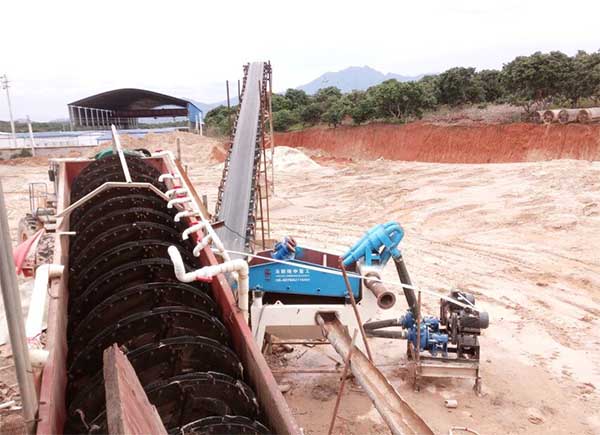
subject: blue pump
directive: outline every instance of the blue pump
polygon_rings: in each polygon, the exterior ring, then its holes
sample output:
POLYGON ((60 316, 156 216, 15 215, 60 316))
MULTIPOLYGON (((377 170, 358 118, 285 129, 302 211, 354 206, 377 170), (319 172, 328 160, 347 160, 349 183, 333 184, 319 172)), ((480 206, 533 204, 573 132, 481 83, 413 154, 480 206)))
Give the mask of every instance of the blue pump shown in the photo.
POLYGON ((417 348, 421 351, 428 350, 432 356, 436 356, 438 352, 442 353, 444 357, 447 357, 448 335, 440 332, 439 328, 440 324, 439 319, 434 317, 425 317, 421 320, 420 331, 420 342, 418 347, 417 344, 417 326, 414 318, 412 312, 408 311, 404 317, 402 323, 404 328, 408 329, 408 334, 407 339, 417 348))
POLYGON ((417 323, 412 311, 408 310, 404 315, 398 318, 372 322, 364 324, 365 331, 371 336, 376 336, 387 338, 399 338, 406 339, 413 344, 414 347, 420 351, 428 351, 432 356, 436 356, 440 351, 445 358, 448 354, 448 348, 449 338, 447 334, 440 330, 440 322, 438 318, 428 316, 421 319, 420 327, 417 323), (383 331, 380 329, 390 327, 399 327, 405 330, 401 333, 396 331, 383 331), (418 327, 420 331, 419 341, 417 339, 418 327))

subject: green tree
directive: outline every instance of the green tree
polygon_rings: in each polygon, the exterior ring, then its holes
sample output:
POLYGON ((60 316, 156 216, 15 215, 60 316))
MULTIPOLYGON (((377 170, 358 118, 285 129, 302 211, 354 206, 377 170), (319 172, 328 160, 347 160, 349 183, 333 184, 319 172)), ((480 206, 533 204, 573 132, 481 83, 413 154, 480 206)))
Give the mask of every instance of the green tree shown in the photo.
POLYGON ((318 123, 321 118, 323 111, 321 105, 317 103, 312 103, 300 109, 300 119, 305 123, 311 125, 318 123))
POLYGON ((216 131, 217 134, 227 136, 231 136, 231 125, 235 118, 237 110, 237 106, 231 107, 229 110, 226 106, 222 105, 208 111, 204 119, 205 124, 210 128, 216 131), (231 124, 230 121, 230 114, 231 116, 231 124))
POLYGON ((475 68, 454 67, 448 70, 439 75, 438 80, 438 101, 442 104, 447 104, 451 106, 456 106, 468 103, 475 103, 483 101, 484 97, 484 90, 481 82, 476 79, 475 68))
POLYGON ((420 86, 423 92, 424 96, 424 109, 434 109, 438 104, 438 85, 439 79, 437 75, 428 75, 423 77, 417 82, 420 86))
POLYGON ((291 106, 290 109, 299 109, 309 104, 310 100, 309 96, 307 95, 305 91, 296 89, 288 88, 285 94, 285 98, 289 101, 291 106))
POLYGON ((490 103, 499 101, 505 95, 505 90, 502 81, 501 72, 497 70, 483 70, 477 73, 476 78, 480 83, 483 89, 483 100, 490 103))
POLYGON ((331 87, 322 88, 318 90, 314 96, 314 100, 321 103, 324 103, 328 101, 332 101, 338 99, 342 97, 342 93, 339 88, 333 86, 329 86, 331 87))
POLYGON ((347 106, 342 99, 336 99, 338 100, 331 101, 327 110, 322 114, 321 119, 322 121, 335 128, 343 121, 343 119, 347 112, 347 106))
POLYGON ((509 95, 512 104, 524 107, 527 112, 535 106, 543 108, 550 104, 554 98, 564 94, 572 69, 572 61, 566 54, 557 51, 547 53, 537 52, 529 56, 519 56, 504 66, 502 70, 503 83, 509 95))
POLYGON ((383 117, 401 119, 405 119, 411 116, 421 117, 424 109, 426 108, 429 102, 423 86, 417 82, 399 82, 393 78, 385 81, 378 85, 369 89, 369 92, 373 97, 374 104, 378 114, 383 117))
POLYGON ((587 52, 579 50, 576 55, 571 58, 571 68, 567 82, 564 90, 564 94, 570 101, 574 108, 577 105, 580 99, 587 98, 592 98, 600 96, 600 52, 588 54, 587 52))
POLYGON ((373 99, 366 91, 353 91, 345 96, 347 110, 347 114, 351 116, 354 123, 358 125, 371 119, 376 115, 375 105, 373 99))
POLYGON ((274 130, 279 131, 285 131, 295 124, 300 121, 299 117, 296 112, 291 110, 284 109, 273 113, 273 126, 274 130))
POLYGON ((278 94, 273 94, 272 97, 271 103, 272 107, 272 111, 275 112, 286 109, 286 110, 290 110, 294 109, 292 104, 288 98, 282 95, 278 94))

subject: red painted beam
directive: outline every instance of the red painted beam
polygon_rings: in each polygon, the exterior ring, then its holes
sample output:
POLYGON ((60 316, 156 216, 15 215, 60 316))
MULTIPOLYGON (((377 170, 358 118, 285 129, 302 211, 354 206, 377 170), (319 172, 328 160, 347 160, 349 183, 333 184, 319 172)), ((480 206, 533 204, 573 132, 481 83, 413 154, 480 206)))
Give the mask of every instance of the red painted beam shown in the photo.
POLYGON ((149 117, 171 117, 188 116, 188 110, 181 108, 176 108, 172 109, 158 109, 136 110, 128 110, 116 111, 110 117, 132 118, 149 117))

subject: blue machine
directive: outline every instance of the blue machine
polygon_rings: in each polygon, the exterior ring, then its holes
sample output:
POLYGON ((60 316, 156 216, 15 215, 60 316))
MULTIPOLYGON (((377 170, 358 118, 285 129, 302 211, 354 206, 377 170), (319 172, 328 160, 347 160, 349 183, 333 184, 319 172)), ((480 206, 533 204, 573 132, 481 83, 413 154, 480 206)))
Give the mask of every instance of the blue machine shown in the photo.
MULTIPOLYGON (((320 261, 323 255, 328 255, 311 249, 310 259, 303 248, 298 246, 293 238, 287 236, 275 245, 273 250, 267 253, 260 253, 264 256, 268 254, 274 259, 293 263, 293 265, 274 262, 262 262, 250 265, 250 287, 254 290, 258 290, 266 292, 316 296, 347 297, 347 291, 343 277, 339 275, 341 269, 320 261), (310 269, 302 266, 312 266, 310 269)), ((383 267, 391 258, 402 258, 398 246, 404 235, 403 230, 397 222, 389 222, 382 225, 378 225, 369 230, 342 258, 345 267, 349 267, 362 258, 367 266, 376 265, 383 267)), ((355 298, 359 299, 361 282, 360 276, 352 272, 348 272, 349 281, 355 298)))
MULTIPOLYGON (((249 273, 250 288, 254 290, 273 293, 314 296, 323 296, 347 298, 348 296, 345 283, 339 268, 333 266, 338 257, 322 252, 297 246, 295 241, 289 237, 285 237, 282 241, 276 244, 273 250, 259 253, 263 256, 269 255, 275 260, 285 261, 286 265, 276 261, 263 261, 256 264, 250 264, 249 273), (323 261, 324 257, 330 261, 323 261)), ((356 299, 360 299, 361 280, 358 274, 348 271, 348 277, 353 294, 356 299)))
POLYGON ((358 261, 359 259, 364 258, 364 264, 370 267, 374 263, 384 267, 391 257, 396 258, 401 256, 398 246, 404 235, 404 231, 398 223, 391 221, 385 224, 376 226, 370 229, 343 257, 343 262, 346 267, 358 261))
POLYGON ((271 255, 273 259, 280 260, 289 260, 295 258, 297 245, 294 239, 286 235, 283 240, 275 244, 273 251, 271 255))
POLYGON ((426 317, 421 320, 420 333, 420 345, 417 347, 417 328, 416 321, 410 311, 404 316, 404 326, 408 331, 407 339, 417 348, 421 351, 428 350, 432 356, 436 356, 439 351, 445 357, 449 356, 447 350, 449 339, 448 334, 440 332, 440 322, 438 318, 432 317, 426 317))

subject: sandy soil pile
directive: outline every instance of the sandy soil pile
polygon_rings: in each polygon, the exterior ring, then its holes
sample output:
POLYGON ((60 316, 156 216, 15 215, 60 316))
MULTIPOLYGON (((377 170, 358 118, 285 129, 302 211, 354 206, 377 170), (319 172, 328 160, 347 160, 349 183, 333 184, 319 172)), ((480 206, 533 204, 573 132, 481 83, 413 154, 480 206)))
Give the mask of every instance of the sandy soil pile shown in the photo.
POLYGON ((382 158, 392 160, 450 163, 499 163, 565 159, 600 160, 600 125, 583 125, 579 124, 559 125, 540 125, 519 123, 513 124, 487 124, 467 126, 444 126, 418 122, 405 125, 375 124, 354 127, 345 126, 335 129, 318 127, 301 131, 276 134, 276 144, 281 145, 314 149, 320 149, 336 157, 363 159, 373 159, 382 158))
MULTIPOLYGON (((125 148, 132 149, 143 148, 153 152, 167 150, 177 154, 177 141, 179 141, 182 156, 182 160, 189 164, 201 161, 209 164, 222 161, 220 156, 224 154, 225 146, 221 140, 207 137, 185 132, 175 132, 163 134, 150 133, 141 138, 125 135, 120 136, 121 145, 125 148)), ((95 151, 111 146, 111 142, 107 142, 96 149, 95 151)))
MULTIPOLYGON (((483 433, 600 433, 600 419, 592 410, 600 407, 600 336, 598 330, 600 311, 600 163, 569 160, 512 164, 467 165, 370 161, 329 163, 336 170, 335 177, 312 173, 300 178, 282 171, 277 172, 278 197, 284 197, 290 205, 271 214, 276 237, 291 233, 298 242, 342 253, 372 225, 390 220, 401 222, 407 234, 401 245, 414 284, 444 293, 455 287, 474 293, 480 306, 490 311, 491 325, 482 338, 483 398, 475 397, 469 381, 447 380, 427 382, 420 393, 413 392, 401 367, 405 357, 405 343, 373 338, 377 361, 391 381, 437 433, 446 433, 451 425, 471 427, 483 433), (458 399, 459 409, 447 410, 443 404, 445 398, 458 399)), ((295 385, 287 396, 301 423, 317 434, 325 432, 335 399, 338 375, 281 375, 281 382, 295 385), (313 399, 313 389, 333 390, 325 402, 313 399)), ((356 387, 342 403, 343 433, 389 433, 363 393, 356 387)), ((286 371, 309 367, 332 368, 331 358, 341 360, 325 345, 305 353, 304 347, 283 358, 286 371)), ((398 306, 386 312, 364 312, 363 320, 396 317, 407 307, 400 293, 398 306)), ((438 299, 425 296, 426 314, 438 315, 438 299)), ((397 281, 393 265, 389 265, 384 278, 397 281)))
POLYGON ((324 168, 301 151, 293 148, 282 146, 277 146, 274 151, 273 160, 275 163, 275 171, 307 171, 322 170, 324 168))
MULTIPOLYGON (((600 433, 600 418, 595 410, 600 409, 600 292, 600 163, 573 160, 527 163, 472 165, 398 162, 383 160, 341 160, 321 155, 316 163, 296 150, 280 148, 275 151, 275 194, 271 216, 272 238, 293 235, 299 243, 342 253, 372 225, 396 219, 407 232, 401 246, 411 276, 417 286, 446 293, 456 287, 475 293, 479 305, 490 312, 490 327, 482 337, 483 397, 474 396, 470 381, 450 380, 424 381, 421 393, 414 393, 404 374, 405 343, 382 339, 372 339, 376 362, 397 389, 438 433, 447 433, 450 426, 468 426, 484 434, 600 433), (443 404, 445 398, 458 399, 458 409, 448 410, 443 404)), ((271 358, 274 369, 287 371, 276 375, 280 383, 291 385, 285 397, 306 434, 326 433, 339 384, 339 374, 299 374, 301 368, 334 369, 339 357, 329 346, 306 347, 296 346, 293 352, 271 358)), ((352 383, 347 385, 336 430, 348 434, 389 433, 364 391, 352 383)), ((182 143, 183 159, 200 194, 207 194, 213 208, 223 165, 209 164, 211 140, 191 141, 182 143)), ((0 167, 15 236, 18 218, 27 207, 27 182, 46 179, 44 166, 0 167)), ((406 310, 402 295, 398 294, 398 306, 385 312, 364 308, 363 320, 394 317, 406 310)), ((439 301, 434 297, 424 297, 425 314, 437 315, 439 301)), ((383 278, 396 281, 395 270, 391 264, 383 278)), ((343 129, 338 144, 352 144, 343 129)), ((312 146, 298 141, 295 146, 312 146)))

